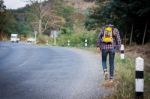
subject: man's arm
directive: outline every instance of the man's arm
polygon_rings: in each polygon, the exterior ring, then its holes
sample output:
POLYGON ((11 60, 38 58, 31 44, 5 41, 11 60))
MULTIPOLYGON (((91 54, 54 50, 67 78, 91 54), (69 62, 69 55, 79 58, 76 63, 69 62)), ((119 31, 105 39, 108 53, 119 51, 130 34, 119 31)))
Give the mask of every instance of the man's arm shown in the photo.
POLYGON ((117 50, 119 50, 121 46, 121 40, 119 31, 116 27, 115 29, 116 35, 116 44, 117 50))
POLYGON ((102 28, 98 36, 97 41, 97 42, 96 46, 98 47, 102 47, 100 46, 102 42, 102 38, 103 32, 104 31, 103 28, 102 28))

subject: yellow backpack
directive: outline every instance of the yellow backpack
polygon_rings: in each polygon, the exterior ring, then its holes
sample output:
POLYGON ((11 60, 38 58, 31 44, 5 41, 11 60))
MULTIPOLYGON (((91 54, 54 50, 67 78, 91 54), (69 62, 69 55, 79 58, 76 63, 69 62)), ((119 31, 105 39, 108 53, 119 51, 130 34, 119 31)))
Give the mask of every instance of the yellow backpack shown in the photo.
POLYGON ((104 28, 104 33, 102 39, 103 42, 108 43, 112 43, 113 41, 113 28, 109 26, 108 26, 104 28))

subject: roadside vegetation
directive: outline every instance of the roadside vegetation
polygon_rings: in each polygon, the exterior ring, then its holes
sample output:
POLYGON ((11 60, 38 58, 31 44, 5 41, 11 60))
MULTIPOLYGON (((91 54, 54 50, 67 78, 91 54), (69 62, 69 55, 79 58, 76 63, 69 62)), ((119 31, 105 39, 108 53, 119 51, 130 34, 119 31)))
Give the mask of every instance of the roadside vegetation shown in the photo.
POLYGON ((67 35, 61 35, 58 39, 58 45, 63 46, 68 46, 68 41, 69 39, 70 43, 69 41, 70 45, 69 46, 76 47, 84 47, 85 45, 85 40, 87 40, 88 47, 94 47, 96 43, 95 44, 96 40, 97 37, 95 36, 98 34, 90 32, 87 31, 86 33, 78 33, 65 36, 67 35))
POLYGON ((135 68, 134 59, 127 57, 126 58, 126 59, 122 61, 119 56, 120 55, 117 55, 116 60, 116 77, 115 88, 114 86, 115 90, 115 94, 113 95, 113 99, 121 99, 119 98, 126 99, 133 99, 135 94, 135 88, 134 90, 135 82, 135 68))
POLYGON ((138 0, 49 0, 42 2, 40 0, 34 1, 36 0, 28 0, 31 4, 25 7, 14 10, 12 9, 6 9, 6 6, 4 4, 4 0, 0 0, 0 40, 8 41, 12 33, 18 34, 22 41, 26 41, 30 37, 34 38, 36 30, 37 34, 37 44, 44 44, 55 45, 54 42, 55 42, 53 37, 51 31, 55 30, 58 32, 56 40, 56 45, 61 46, 68 46, 68 40, 69 42, 69 47, 78 47, 83 48, 86 40, 87 40, 87 49, 93 50, 96 46, 96 40, 99 32, 102 26, 108 21, 112 21, 117 28, 119 29, 122 40, 122 42, 126 47, 126 59, 123 61, 121 61, 118 54, 116 58, 116 66, 117 64, 116 73, 116 80, 114 89, 115 89, 114 94, 107 99, 134 99, 134 93, 135 87, 134 89, 135 65, 135 57, 142 56, 145 60, 145 99, 150 99, 149 92, 150 94, 150 64, 149 60, 150 54, 149 46, 150 40, 150 26, 149 22, 150 14, 150 0, 146 0, 142 1, 138 0))
MULTIPOLYGON (((115 76, 116 76, 115 81, 113 85, 114 86, 109 86, 110 87, 108 88, 112 88, 114 92, 113 94, 104 98, 105 99, 134 99, 135 97, 135 59, 140 56, 140 57, 144 58, 145 65, 144 66, 144 99, 149 99, 150 97, 149 92, 150 94, 150 85, 149 87, 150 79, 150 61, 147 60, 147 58, 150 54, 150 52, 145 55, 146 54, 140 54, 145 51, 143 49, 147 48, 148 45, 145 46, 144 45, 142 49, 141 46, 131 46, 126 48, 125 53, 125 60, 121 60, 120 57, 120 53, 118 53, 116 54, 115 65, 116 63, 115 76), (137 49, 141 49, 139 54, 139 50, 137 49)), ((108 87, 108 86, 104 86, 104 87, 108 87)))
MULTIPOLYGON (((135 59, 140 56, 140 57, 144 58, 144 91, 144 99, 149 99, 150 97, 149 92, 150 94, 150 85, 149 87, 150 81, 150 62, 148 58, 150 54, 150 52, 145 51, 144 49, 148 49, 146 48, 150 45, 146 45, 141 48, 141 46, 132 46, 125 47, 125 59, 123 60, 121 60, 120 56, 120 52, 116 54, 115 63, 115 80, 113 84, 106 83, 108 82, 103 82, 102 86, 106 88, 110 89, 114 92, 108 96, 104 96, 104 99, 134 99, 135 97, 135 59), (147 54, 144 54, 145 53, 147 54)), ((96 48, 89 47, 91 48, 83 48, 83 49, 95 52, 98 54, 100 54, 96 52, 96 49, 96 48)))

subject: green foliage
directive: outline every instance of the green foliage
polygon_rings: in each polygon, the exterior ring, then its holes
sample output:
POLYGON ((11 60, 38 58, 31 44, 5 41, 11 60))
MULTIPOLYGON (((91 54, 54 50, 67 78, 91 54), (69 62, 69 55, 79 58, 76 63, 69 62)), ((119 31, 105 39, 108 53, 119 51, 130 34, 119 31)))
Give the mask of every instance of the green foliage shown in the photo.
MULTIPOLYGON (((126 56, 125 60, 122 61, 119 54, 116 55, 115 63, 116 67, 115 66, 116 70, 115 73, 116 77, 114 78, 116 78, 115 83, 116 86, 114 87, 115 91, 115 93, 108 99, 134 99, 135 95, 135 56, 131 55, 131 53, 134 53, 132 52, 131 51, 129 55, 126 56)), ((150 74, 148 69, 150 68, 145 65, 145 69, 146 68, 144 72, 144 99, 149 99, 150 95, 149 97, 149 82, 150 80, 147 78, 150 77, 150 74)), ((147 63, 145 60, 145 64, 147 63)))
MULTIPOLYGON (((69 36, 65 35, 61 35, 58 39, 57 37, 57 44, 60 46, 67 46, 67 43, 69 39, 69 36)), ((52 40, 52 42, 53 42, 53 41, 52 40)))
POLYGON ((94 2, 96 0, 85 0, 83 1, 90 2, 94 2))
POLYGON ((6 12, 0 13, 0 32, 3 32, 4 29, 7 24, 8 21, 9 20, 7 16, 8 14, 6 12), (8 19, 8 20, 7 20, 8 19))
POLYGON ((116 88, 115 86, 116 93, 114 94, 113 99, 130 99, 134 98, 134 88, 135 84, 134 86, 135 80, 134 80, 135 78, 135 72, 132 71, 135 71, 134 66, 134 60, 129 58, 127 58, 123 61, 122 62, 119 56, 120 55, 117 55, 116 60, 116 77, 118 82, 116 84, 116 88))
POLYGON ((17 28, 18 27, 17 29, 19 34, 23 35, 27 35, 31 33, 32 31, 32 30, 28 23, 25 22, 24 24, 24 22, 20 23, 18 22, 17 28))
POLYGON ((73 7, 64 5, 62 5, 56 9, 57 13, 57 15, 58 15, 64 18, 65 19, 65 23, 64 28, 69 29, 73 29, 73 20, 72 16, 74 13, 75 9, 73 7))
MULTIPOLYGON (((0 12, 0 33, 3 33, 2 36, 5 35, 7 35, 9 37, 11 33, 16 33, 20 35, 28 35, 32 31, 30 26, 28 26, 30 25, 26 22, 25 17, 26 19, 25 14, 22 14, 26 11, 24 9, 12 10, 5 10, 5 6, 3 4, 4 10, 3 12, 0 12)), ((2 7, 2 3, 0 1, 0 7, 1 7, 2 7)), ((0 9, 3 9, 1 8, 0 9)))
POLYGON ((16 33, 20 35, 27 35, 31 33, 32 31, 32 30, 28 23, 23 21, 18 20, 12 15, 10 15, 9 18, 10 18, 9 23, 8 22, 5 28, 4 32, 8 34, 15 33, 16 33))
MULTIPOLYGON (((143 35, 146 24, 148 24, 148 28, 150 26, 149 22, 150 12, 150 1, 148 0, 141 1, 137 0, 96 0, 96 4, 98 5, 94 8, 89 10, 89 14, 87 18, 87 20, 85 24, 86 28, 90 30, 91 29, 95 29, 101 27, 102 23, 107 23, 108 19, 109 20, 113 21, 114 25, 119 28, 119 29, 124 37, 125 35, 126 32, 128 37, 129 38, 131 31, 131 25, 134 25, 134 31, 133 35, 140 35, 140 37, 143 37, 143 35)), ((138 42, 139 38, 135 36, 133 38, 134 41, 138 42)), ((146 33, 146 37, 150 37, 149 33, 147 33, 146 33)), ((146 29, 148 30, 145 32, 148 32, 150 29, 146 29)))
POLYGON ((62 27, 61 30, 61 34, 64 34, 71 35, 72 31, 73 32, 71 28, 67 27, 62 27))
POLYGON ((55 10, 57 10, 57 14, 61 16, 69 18, 71 15, 72 14, 74 13, 74 8, 70 6, 65 6, 64 5, 60 6, 60 7, 55 10))
POLYGON ((50 39, 47 35, 39 34, 37 38, 37 43, 40 44, 44 44, 48 43, 50 39))
POLYGON ((5 8, 6 8, 4 4, 4 1, 2 0, 0 0, 0 32, 4 32, 3 31, 7 22, 7 17, 6 19, 7 15, 6 10, 5 8))
POLYGON ((85 23, 85 26, 88 30, 95 29, 96 25, 96 20, 95 19, 91 19, 89 17, 85 23))
POLYGON ((70 43, 70 46, 79 47, 84 47, 85 41, 85 39, 87 39, 88 47, 92 47, 95 46, 95 45, 97 34, 92 32, 89 32, 85 33, 75 33, 68 35, 64 34, 66 35, 62 35, 59 37, 58 37, 57 41, 58 39, 58 45, 65 46, 67 46, 68 42, 69 39, 70 43))

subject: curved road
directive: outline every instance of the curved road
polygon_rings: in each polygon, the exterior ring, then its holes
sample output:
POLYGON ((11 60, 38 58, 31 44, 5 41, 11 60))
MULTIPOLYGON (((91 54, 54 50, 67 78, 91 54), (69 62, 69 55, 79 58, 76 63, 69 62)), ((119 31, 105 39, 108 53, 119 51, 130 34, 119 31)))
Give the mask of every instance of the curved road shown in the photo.
POLYGON ((100 71, 99 60, 99 56, 93 53, 86 51, 72 48, 52 47, 47 47, 35 46, 27 44, 22 44, 8 43, 0 42, 0 99, 102 99, 101 97, 108 93, 110 91, 101 87, 100 84, 103 79, 100 71))

